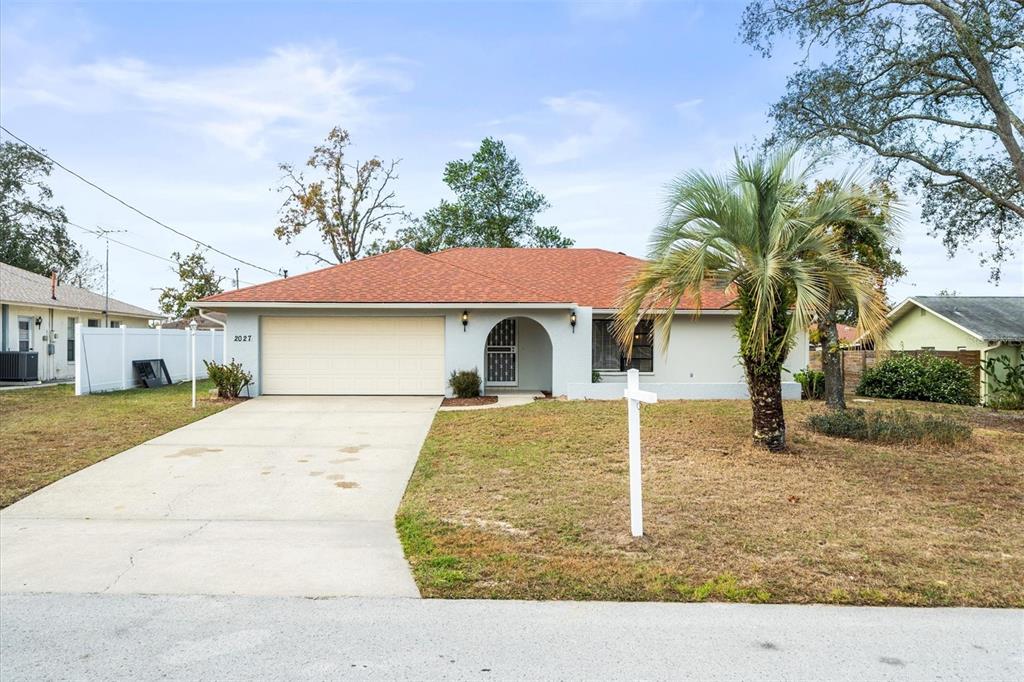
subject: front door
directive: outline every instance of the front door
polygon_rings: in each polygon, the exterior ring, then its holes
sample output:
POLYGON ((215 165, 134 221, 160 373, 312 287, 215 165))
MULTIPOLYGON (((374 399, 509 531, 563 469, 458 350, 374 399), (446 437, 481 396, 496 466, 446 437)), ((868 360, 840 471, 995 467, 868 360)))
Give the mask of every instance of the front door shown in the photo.
POLYGON ((514 386, 518 385, 517 362, 517 325, 515 319, 509 318, 501 321, 493 327, 487 338, 486 347, 486 384, 490 386, 514 386))

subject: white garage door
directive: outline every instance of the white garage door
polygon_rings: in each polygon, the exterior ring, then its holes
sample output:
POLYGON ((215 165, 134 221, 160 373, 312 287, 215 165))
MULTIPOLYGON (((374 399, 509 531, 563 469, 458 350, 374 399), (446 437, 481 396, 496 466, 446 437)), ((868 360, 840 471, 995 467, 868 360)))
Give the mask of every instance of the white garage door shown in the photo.
POLYGON ((264 317, 261 322, 261 352, 262 392, 266 394, 439 395, 444 393, 444 320, 440 317, 264 317))

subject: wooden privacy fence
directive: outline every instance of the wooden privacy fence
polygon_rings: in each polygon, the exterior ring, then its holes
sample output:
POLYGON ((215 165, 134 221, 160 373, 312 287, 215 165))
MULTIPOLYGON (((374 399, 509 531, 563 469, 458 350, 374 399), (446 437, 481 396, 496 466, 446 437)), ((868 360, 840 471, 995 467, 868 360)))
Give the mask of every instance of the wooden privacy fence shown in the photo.
MULTIPOLYGON (((843 364, 844 384, 846 391, 853 392, 857 387, 865 370, 873 366, 888 354, 903 353, 912 355, 929 354, 934 356, 954 359, 972 372, 976 387, 980 387, 981 372, 980 367, 980 351, 963 350, 959 351, 926 351, 922 350, 902 351, 881 351, 848 349, 842 351, 843 357, 843 364)), ((809 356, 809 368, 822 371, 821 350, 811 350, 809 356)))

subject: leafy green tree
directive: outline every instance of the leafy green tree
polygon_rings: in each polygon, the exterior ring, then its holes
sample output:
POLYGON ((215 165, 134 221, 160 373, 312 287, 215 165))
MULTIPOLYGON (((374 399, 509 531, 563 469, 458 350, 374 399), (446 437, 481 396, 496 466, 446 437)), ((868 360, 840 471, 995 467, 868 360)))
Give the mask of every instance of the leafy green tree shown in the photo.
MULTIPOLYGON (((886 182, 877 182, 865 191, 856 186, 849 188, 856 219, 833 223, 827 227, 837 237, 840 248, 853 260, 876 274, 875 286, 884 301, 886 297, 886 284, 906 275, 906 270, 898 259, 899 251, 895 245, 897 223, 900 215, 894 190, 886 182)), ((842 353, 837 324, 854 326, 858 323, 856 302, 840 291, 830 288, 827 308, 818 320, 819 342, 822 348, 822 363, 826 406, 835 409, 845 409, 842 353)), ((847 192, 840 182, 831 180, 817 183, 812 194, 825 195, 847 192)))
POLYGON ((52 172, 52 162, 24 144, 5 141, 0 144, 0 261, 46 276, 55 270, 62 279, 78 265, 82 255, 79 248, 66 232, 67 217, 62 206, 53 204, 53 193, 45 180, 52 172))
POLYGON ((873 271, 851 258, 830 226, 857 220, 856 199, 846 187, 827 193, 806 193, 805 182, 814 165, 798 169, 792 148, 747 161, 737 155, 734 168, 726 177, 691 171, 675 181, 669 191, 665 220, 652 237, 650 260, 629 284, 621 300, 616 329, 622 343, 630 348, 638 321, 653 314, 662 339, 667 346, 673 315, 685 295, 700 309, 704 287, 725 287, 735 294, 737 337, 753 410, 753 442, 758 446, 781 451, 786 445, 781 389, 781 370, 798 331, 807 328, 811 320, 826 313, 833 291, 856 304, 860 328, 873 335, 885 327, 885 307, 873 271), (656 306, 667 306, 668 314, 658 314, 656 306))
POLYGON ((921 193, 923 217, 951 254, 987 235, 994 247, 981 258, 990 265, 993 279, 998 281, 1001 265, 1014 257, 1014 245, 1024 233, 1024 130, 1019 92, 1024 83, 1024 6, 1021 0, 755 0, 747 6, 740 31, 744 40, 767 56, 777 38, 793 35, 805 54, 788 80, 786 94, 771 108, 777 135, 786 140, 807 141, 862 151, 876 158, 878 172, 888 175, 900 171, 910 188, 921 193))
POLYGON ((179 319, 196 315, 197 311, 187 303, 223 292, 221 283, 225 277, 216 275, 213 268, 208 264, 201 248, 197 246, 193 252, 184 256, 178 252, 172 252, 171 257, 175 264, 174 269, 180 283, 180 287, 168 287, 161 290, 158 301, 161 312, 179 319))
POLYGON ((298 251, 297 255, 311 257, 327 265, 356 260, 370 249, 376 237, 382 238, 393 219, 405 219, 407 215, 402 206, 397 203, 393 184, 398 178, 397 171, 398 159, 386 164, 376 157, 361 163, 350 164, 346 160, 346 150, 350 144, 349 132, 336 126, 329 133, 324 143, 316 146, 305 164, 311 177, 287 163, 278 164, 283 176, 277 191, 286 195, 280 210, 280 221, 274 232, 277 238, 289 244, 311 226, 316 230, 319 238, 331 250, 327 258, 317 251, 298 251))
POLYGON ((526 182, 518 161, 509 154, 503 142, 486 137, 470 159, 451 161, 445 167, 443 179, 456 197, 454 202, 444 200, 411 225, 401 230, 385 249, 407 246, 427 253, 455 247, 569 247, 574 243, 572 239, 563 236, 557 227, 537 225, 536 216, 549 207, 548 200, 526 182))

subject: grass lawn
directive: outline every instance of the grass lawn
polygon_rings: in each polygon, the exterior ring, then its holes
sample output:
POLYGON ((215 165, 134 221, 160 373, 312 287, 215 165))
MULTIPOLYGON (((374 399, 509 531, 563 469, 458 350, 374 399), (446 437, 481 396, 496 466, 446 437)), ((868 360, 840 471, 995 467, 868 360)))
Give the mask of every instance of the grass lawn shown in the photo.
MULTIPOLYGON (((642 408, 646 537, 635 541, 629 534, 625 406, 622 402, 543 401, 519 408, 438 413, 398 513, 398 531, 424 597, 482 598, 783 602, 817 602, 862 604, 1024 606, 1024 416, 978 409, 899 402, 912 411, 952 414, 975 427, 971 442, 951 449, 871 445, 812 434, 805 425, 807 414, 824 409, 820 403, 790 402, 786 407, 791 451, 776 455, 750 448, 750 405, 740 401, 666 402, 642 408)), ((868 409, 891 407, 894 401, 875 401, 868 409)))
MULTIPOLYGON (((191 383, 184 383, 160 389, 139 389, 75 397, 72 385, 0 391, 0 508, 8 506, 19 499, 65 476, 147 440, 224 409, 235 403, 231 401, 200 399, 195 410, 191 408, 191 383)), ((213 384, 206 381, 198 383, 198 394, 204 398, 213 384)))

